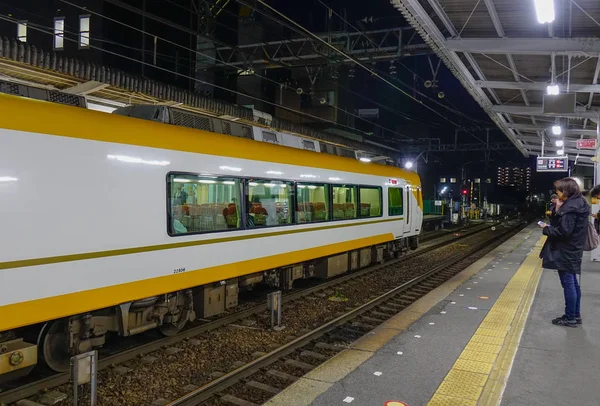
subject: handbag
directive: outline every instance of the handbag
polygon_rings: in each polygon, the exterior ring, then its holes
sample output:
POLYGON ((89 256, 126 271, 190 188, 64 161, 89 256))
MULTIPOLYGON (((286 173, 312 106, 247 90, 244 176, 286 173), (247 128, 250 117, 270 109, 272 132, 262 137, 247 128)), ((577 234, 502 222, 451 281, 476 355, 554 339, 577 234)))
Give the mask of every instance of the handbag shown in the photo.
POLYGON ((584 251, 591 251, 597 248, 600 244, 600 238, 597 232, 593 223, 587 221, 587 233, 584 246, 584 251))

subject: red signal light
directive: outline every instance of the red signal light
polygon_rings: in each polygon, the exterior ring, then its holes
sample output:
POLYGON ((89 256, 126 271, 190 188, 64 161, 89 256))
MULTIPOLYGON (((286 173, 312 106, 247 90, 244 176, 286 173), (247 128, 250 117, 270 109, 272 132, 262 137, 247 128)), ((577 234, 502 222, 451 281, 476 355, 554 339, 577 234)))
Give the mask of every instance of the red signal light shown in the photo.
POLYGON ((462 192, 465 196, 468 192, 467 190, 463 190, 462 192))

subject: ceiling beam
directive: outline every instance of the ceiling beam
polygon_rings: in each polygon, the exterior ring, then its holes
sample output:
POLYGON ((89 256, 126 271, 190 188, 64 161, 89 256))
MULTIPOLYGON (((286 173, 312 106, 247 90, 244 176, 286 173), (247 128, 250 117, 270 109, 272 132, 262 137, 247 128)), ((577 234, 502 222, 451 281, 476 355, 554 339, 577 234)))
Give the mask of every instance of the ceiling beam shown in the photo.
POLYGON ((493 0, 484 0, 484 2, 486 6, 491 19, 493 23, 497 33, 499 37, 505 37, 505 32, 502 25, 496 9, 493 0))
MULTIPOLYGON (((493 104, 485 91, 475 85, 475 79, 469 69, 456 52, 448 49, 446 37, 440 30, 430 15, 423 7, 419 0, 390 0, 393 6, 399 9, 405 18, 417 31, 423 39, 440 58, 486 112, 524 156, 528 156, 528 153, 521 143, 517 141, 516 134, 505 125, 509 122, 503 115, 494 113, 490 108, 493 104)), ((441 19, 445 13, 442 13, 441 19)))
POLYGON ((575 113, 555 115, 553 114, 544 113, 542 106, 528 106, 496 105, 491 108, 496 113, 532 116, 559 117, 564 117, 590 119, 596 121, 598 120, 598 115, 596 110, 586 110, 585 107, 578 106, 575 113))
MULTIPOLYGON (((508 126, 513 129, 521 131, 536 132, 548 130, 551 126, 546 127, 542 126, 538 126, 527 124, 514 124, 510 123, 508 126)), ((587 135, 595 137, 597 135, 596 130, 574 129, 563 129, 563 134, 568 135, 587 135)))
POLYGON ((492 54, 505 54, 550 55, 554 53, 557 55, 575 55, 588 56, 600 54, 600 38, 494 38, 447 38, 444 45, 450 50, 456 52, 462 52, 492 54))
MULTIPOLYGON (((497 81, 477 81, 476 84, 483 88, 504 89, 534 91, 545 91, 549 83, 543 82, 519 82, 497 81)), ((596 84, 595 85, 581 84, 572 84, 568 87, 570 92, 579 93, 600 93, 600 85, 596 84)), ((558 85, 562 93, 566 93, 566 85, 558 85)))
MULTIPOLYGON (((582 157, 586 158, 590 158, 594 156, 594 150, 578 150, 574 148, 563 147, 563 149, 566 154, 573 155, 572 159, 578 154, 582 157)), ((550 147, 546 146, 544 149, 545 155, 549 155, 550 152, 554 153, 558 148, 553 145, 550 147)), ((534 145, 536 146, 529 146, 530 151, 541 152, 541 146, 534 145)))

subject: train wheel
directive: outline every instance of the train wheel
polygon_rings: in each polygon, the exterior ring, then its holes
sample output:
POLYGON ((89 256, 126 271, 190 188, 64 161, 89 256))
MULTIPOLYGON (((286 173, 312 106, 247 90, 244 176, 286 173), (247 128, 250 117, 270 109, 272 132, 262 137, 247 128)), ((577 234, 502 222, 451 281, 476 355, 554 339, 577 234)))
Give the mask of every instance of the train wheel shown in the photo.
POLYGON ((72 355, 69 349, 68 319, 61 319, 46 323, 42 329, 38 345, 40 349, 42 358, 49 368, 57 372, 67 372, 70 368, 70 359, 72 355))

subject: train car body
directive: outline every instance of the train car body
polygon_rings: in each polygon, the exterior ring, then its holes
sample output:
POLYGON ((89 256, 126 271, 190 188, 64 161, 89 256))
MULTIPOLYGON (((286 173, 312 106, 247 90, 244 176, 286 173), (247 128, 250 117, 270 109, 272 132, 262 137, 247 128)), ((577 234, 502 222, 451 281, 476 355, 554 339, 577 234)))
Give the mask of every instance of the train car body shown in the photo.
POLYGON ((189 319, 214 316, 236 305, 238 291, 263 282, 286 290, 297 278, 329 277, 368 265, 415 246, 423 219, 420 180, 416 174, 396 168, 218 134, 10 96, 0 95, 0 212, 2 217, 0 263, 0 347, 11 348, 0 352, 0 375, 25 369, 36 363, 37 352, 53 370, 66 370, 70 356, 103 344, 107 331, 127 336, 158 327, 165 334, 175 334, 189 319), (13 356, 19 347, 22 357, 13 356))

